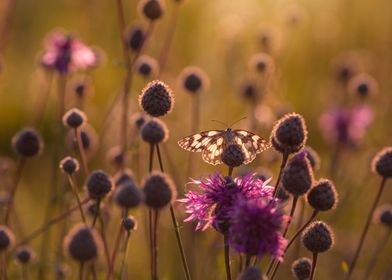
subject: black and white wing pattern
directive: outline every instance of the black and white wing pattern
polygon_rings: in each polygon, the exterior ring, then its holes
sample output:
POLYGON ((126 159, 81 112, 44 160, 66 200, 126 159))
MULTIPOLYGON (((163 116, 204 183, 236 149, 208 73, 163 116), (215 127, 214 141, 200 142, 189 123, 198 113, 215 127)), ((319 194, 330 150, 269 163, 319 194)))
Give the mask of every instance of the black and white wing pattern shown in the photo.
POLYGON ((233 141, 237 144, 242 147, 243 152, 245 156, 244 164, 247 164, 251 162, 255 159, 256 155, 266 150, 271 147, 270 143, 266 140, 259 136, 250 132, 243 130, 234 130, 233 133, 234 133, 234 137, 233 141))
POLYGON ((182 148, 188 151, 195 152, 201 152, 208 147, 209 143, 215 138, 222 138, 223 134, 226 131, 222 130, 209 130, 207 131, 201 131, 203 132, 193 134, 189 136, 185 137, 178 141, 178 145, 182 148))
POLYGON ((226 142, 223 133, 222 135, 214 137, 209 142, 206 148, 203 150, 202 155, 203 160, 208 163, 214 165, 222 164, 222 155, 223 151, 225 148, 227 143, 226 142))

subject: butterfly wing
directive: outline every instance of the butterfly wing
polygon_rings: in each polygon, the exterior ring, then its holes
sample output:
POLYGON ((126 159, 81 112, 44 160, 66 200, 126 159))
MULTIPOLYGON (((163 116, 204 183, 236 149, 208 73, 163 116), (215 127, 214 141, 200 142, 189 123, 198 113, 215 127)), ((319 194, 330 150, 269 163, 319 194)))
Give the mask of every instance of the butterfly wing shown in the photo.
POLYGON ((195 152, 201 152, 205 150, 208 145, 214 137, 223 133, 225 131, 219 130, 208 130, 185 137, 178 141, 178 145, 182 148, 188 151, 195 152))
POLYGON ((234 130, 234 137, 233 141, 239 145, 240 146, 241 146, 245 156, 244 164, 247 164, 251 162, 255 159, 256 155, 266 150, 271 147, 270 142, 257 135, 248 131, 242 130, 234 130))
POLYGON ((221 156, 223 151, 227 144, 224 137, 224 131, 221 131, 223 132, 212 137, 208 144, 205 148, 202 153, 202 157, 204 161, 210 164, 215 165, 221 164, 222 162, 221 156))

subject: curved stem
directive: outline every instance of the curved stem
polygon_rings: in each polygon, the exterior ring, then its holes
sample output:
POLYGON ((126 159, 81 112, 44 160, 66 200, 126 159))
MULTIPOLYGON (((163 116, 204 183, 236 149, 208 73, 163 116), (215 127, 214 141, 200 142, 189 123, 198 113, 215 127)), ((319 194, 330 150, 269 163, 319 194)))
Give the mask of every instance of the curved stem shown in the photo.
POLYGON ((87 177, 89 173, 89 172, 86 155, 83 145, 82 139, 81 136, 81 131, 76 128, 74 130, 74 134, 77 141, 80 157, 82 162, 82 166, 85 177, 87 177))
POLYGON ((226 278, 227 280, 231 280, 230 260, 230 248, 228 240, 228 234, 226 233, 222 236, 224 236, 224 254, 225 260, 226 278))
POLYGON ((315 275, 315 271, 316 267, 318 254, 317 253, 313 253, 312 264, 312 268, 311 273, 310 280, 313 280, 315 275))
POLYGON ((367 233, 369 229, 374 212, 376 208, 381 197, 381 195, 384 189, 387 178, 383 178, 380 185, 378 192, 374 201, 372 205, 366 221, 365 226, 363 230, 356 250, 347 275, 345 279, 347 280, 351 278, 353 272, 357 261, 364 243, 367 233))
POLYGON ((77 188, 72 176, 72 175, 67 174, 69 175, 67 175, 71 190, 77 201, 77 202, 80 212, 81 217, 84 224, 86 224, 86 219, 84 213, 79 196, 77 190, 77 188))
POLYGON ((109 270, 110 266, 110 258, 109 253, 108 244, 105 231, 105 226, 104 221, 102 217, 102 215, 99 216, 100 226, 100 231, 104 247, 104 251, 107 264, 109 270))
POLYGON ((275 197, 279 194, 278 193, 280 186, 281 177, 284 169, 287 163, 289 155, 289 153, 285 151, 282 156, 282 160, 280 168, 279 173, 275 187, 273 194, 274 198, 275 197))
POLYGON ((92 223, 92 227, 94 228, 98 217, 100 216, 100 211, 101 199, 97 199, 96 202, 96 212, 92 223))

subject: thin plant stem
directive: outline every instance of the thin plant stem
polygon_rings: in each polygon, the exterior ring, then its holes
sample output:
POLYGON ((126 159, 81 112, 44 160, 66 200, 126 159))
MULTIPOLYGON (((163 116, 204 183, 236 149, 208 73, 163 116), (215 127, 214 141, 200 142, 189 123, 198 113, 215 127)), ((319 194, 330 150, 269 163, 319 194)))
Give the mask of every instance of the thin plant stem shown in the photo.
POLYGON ((159 210, 154 210, 153 213, 153 242, 154 260, 154 268, 153 273, 154 271, 154 280, 157 280, 158 278, 158 232, 159 214, 159 210))
POLYGON ((233 167, 229 167, 228 172, 228 176, 231 177, 232 177, 234 167, 233 169, 233 167))
POLYGON ((65 96, 67 79, 67 75, 65 74, 59 74, 58 81, 58 93, 59 111, 59 117, 60 123, 62 122, 62 118, 65 112, 65 96))
POLYGON ((45 71, 46 77, 47 77, 46 86, 44 90, 43 89, 43 93, 42 97, 40 94, 40 101, 38 105, 37 104, 38 108, 34 108, 36 113, 33 117, 32 125, 36 127, 42 125, 42 120, 43 120, 50 94, 52 86, 54 73, 52 72, 54 71, 45 71))
POLYGON ((124 245, 124 252, 122 261, 120 270, 120 274, 119 279, 122 280, 123 274, 124 274, 125 266, 126 261, 127 263, 128 255, 128 246, 131 233, 132 232, 128 231, 126 237, 124 245))
POLYGON ((275 187, 273 194, 274 198, 275 197, 279 194, 278 193, 280 186, 280 182, 283 171, 286 165, 288 160, 289 154, 287 151, 285 151, 282 156, 282 160, 280 168, 279 173, 275 187))
POLYGON ((345 279, 347 280, 350 279, 355 268, 356 263, 360 254, 362 248, 368 231, 373 217, 374 212, 379 202, 382 193, 386 184, 387 178, 383 177, 377 194, 375 199, 372 205, 366 221, 366 223, 361 235, 355 254, 348 271, 347 275, 345 279))
POLYGON ((108 244, 105 231, 105 226, 104 221, 102 217, 102 215, 99 216, 100 226, 100 231, 103 243, 105 256, 107 262, 108 270, 110 267, 110 256, 109 251, 108 244))
MULTIPOLYGON (((305 201, 303 200, 301 200, 299 216, 299 219, 296 228, 296 233, 301 228, 304 221, 305 215, 305 201)), ((294 256, 294 260, 298 259, 300 255, 301 246, 300 245, 300 241, 298 240, 295 245, 293 256, 294 256)))
POLYGON ((232 278, 231 279, 230 261, 230 248, 228 239, 228 235, 226 232, 224 235, 223 233, 224 241, 224 256, 225 260, 226 278, 227 280, 231 280, 232 278))
POLYGON ((79 209, 82 220, 84 224, 86 224, 86 220, 83 209, 81 203, 78 193, 78 190, 74 181, 72 175, 68 174, 67 177, 70 185, 71 191, 72 191, 74 196, 77 201, 77 202, 79 209))
POLYGON ((0 273, 1 279, 7 280, 8 278, 7 269, 6 252, 2 252, 1 254, 1 258, 0 262, 1 261, 0 269, 1 275, 0 273))
POLYGON ((96 202, 96 212, 93 219, 92 226, 94 228, 98 217, 100 216, 100 211, 101 199, 97 199, 96 202))
POLYGON ((148 209, 148 218, 149 230, 150 256, 150 275, 152 280, 154 279, 154 260, 153 241, 153 229, 152 214, 152 210, 150 209, 148 209))
POLYGON ((317 253, 313 253, 312 264, 312 268, 311 273, 310 280, 313 280, 315 275, 315 273, 317 262, 318 255, 317 253))
POLYGON ((88 165, 87 163, 87 159, 81 136, 81 132, 79 129, 75 128, 74 130, 74 134, 77 141, 80 157, 82 162, 82 166, 85 177, 87 177, 89 173, 88 165))
MULTIPOLYGON (((110 263, 109 271, 108 275, 108 279, 111 279, 114 273, 115 263, 118 251, 119 246, 121 239, 123 231, 122 223, 120 223, 119 226, 116 237, 115 241, 112 255, 110 263)), ((126 218, 127 214, 128 211, 125 209, 123 209, 122 217, 121 221, 122 220, 125 218, 126 218)))
POLYGON ((21 266, 22 274, 22 278, 23 280, 27 280, 29 279, 28 274, 28 269, 27 264, 22 264, 21 266))
POLYGON ((251 260, 252 256, 250 255, 246 255, 246 261, 245 266, 247 269, 250 265, 251 260))
MULTIPOLYGON (((180 252, 181 258, 186 279, 189 280, 191 279, 191 276, 185 253, 183 246, 181 235, 179 229, 179 225, 175 212, 174 208, 172 204, 170 204, 170 211, 172 222, 176 237, 177 245, 180 252)), ((159 145, 157 143, 157 154, 160 167, 161 171, 164 173, 164 169, 159 145)))
POLYGON ((83 276, 84 266, 84 262, 80 262, 79 265, 79 280, 84 280, 84 274, 83 276))
POLYGON ((97 275, 94 261, 92 261, 90 265, 90 269, 92 277, 93 280, 97 280, 97 275))

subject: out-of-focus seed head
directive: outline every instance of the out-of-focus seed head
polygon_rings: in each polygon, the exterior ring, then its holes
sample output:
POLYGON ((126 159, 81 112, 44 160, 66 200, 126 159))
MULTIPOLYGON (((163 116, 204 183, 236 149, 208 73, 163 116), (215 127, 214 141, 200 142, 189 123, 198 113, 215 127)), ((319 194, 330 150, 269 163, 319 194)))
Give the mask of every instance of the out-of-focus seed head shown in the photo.
POLYGON ((144 28, 141 26, 133 26, 126 32, 125 36, 125 40, 128 47, 135 52, 140 50, 142 47, 146 36, 146 32, 144 28))
POLYGON ((386 147, 377 153, 373 159, 372 164, 372 168, 373 172, 385 178, 389 178, 392 177, 392 147, 386 147))
POLYGON ((86 187, 90 198, 97 200, 103 199, 108 193, 112 190, 113 184, 111 177, 105 172, 102 170, 95 170, 88 176, 86 184, 86 187))
POLYGON ((145 112, 154 117, 158 117, 166 115, 168 113, 170 113, 174 105, 174 98, 171 89, 164 83, 158 80, 154 80, 147 85, 142 91, 142 93, 139 97, 139 103, 141 107, 145 112))
POLYGON ((69 266, 65 263, 60 263, 56 265, 55 272, 57 279, 65 279, 70 276, 70 270, 69 266))
POLYGON ((141 0, 138 5, 139 11, 141 14, 149 20, 154 21, 162 17, 164 13, 165 7, 164 2, 161 0, 141 0))
POLYGON ((378 208, 375 215, 377 221, 386 226, 392 228, 392 205, 388 204, 384 205, 383 205, 378 208))
POLYGON ((310 278, 312 266, 312 261, 308 258, 304 257, 299 259, 298 259, 292 263, 291 270, 294 277, 299 280, 306 280, 310 278))
POLYGON ((92 260, 96 258, 101 254, 102 248, 102 241, 99 235, 94 228, 92 228, 83 224, 75 224, 72 228, 67 235, 64 240, 64 248, 66 252, 70 255, 70 257, 79 262, 84 262, 92 260))
POLYGON ((247 76, 240 79, 237 83, 238 93, 240 97, 241 97, 248 102, 249 102, 253 103, 257 101, 261 94, 261 93, 257 85, 257 79, 256 79, 252 76, 247 76))
POLYGON ((327 211, 336 208, 338 200, 338 195, 336 189, 334 185, 330 180, 324 179, 320 179, 310 190, 307 195, 307 200, 312 208, 318 211, 327 211))
POLYGON ((135 65, 135 70, 142 76, 146 78, 152 77, 156 75, 158 72, 158 62, 153 58, 149 56, 145 55, 142 55, 136 60, 135 65))
POLYGON ((307 138, 307 129, 304 120, 302 116, 296 113, 290 113, 281 118, 275 125, 271 134, 271 142, 274 147, 279 146, 277 150, 281 152, 281 148, 288 153, 293 153, 298 151, 305 145, 307 138))
POLYGON ((86 94, 87 90, 87 84, 83 82, 79 82, 75 84, 74 85, 74 93, 75 93, 77 97, 82 98, 84 98, 86 94))
POLYGON ((26 264, 30 262, 34 257, 34 253, 30 247, 26 246, 20 246, 16 251, 15 256, 17 261, 22 264, 26 264))
POLYGON ((337 80, 343 84, 346 85, 349 80, 355 75, 360 72, 362 67, 361 66, 360 60, 357 54, 352 52, 347 52, 349 53, 342 53, 335 57, 333 61, 333 68, 334 74, 337 80))
POLYGON ((313 171, 310 165, 309 161, 304 153, 301 153, 296 155, 289 161, 287 165, 284 169, 282 175, 281 183, 285 190, 291 194, 295 196, 300 196, 305 194, 311 187, 313 183, 314 178, 313 177, 313 171))
POLYGON ((134 177, 133 173, 128 167, 117 172, 114 176, 114 183, 116 187, 118 187, 124 184, 129 183, 135 184, 136 181, 134 177))
POLYGON ((14 243, 15 238, 13 233, 12 232, 8 227, 4 225, 0 225, 0 252, 4 251, 10 248, 14 243))
POLYGON ((334 242, 334 235, 332 231, 329 226, 325 223, 321 221, 316 221, 309 225, 304 231, 302 235, 302 242, 305 247, 310 251, 314 253, 320 253, 328 251, 333 246, 334 242))
POLYGON ((137 112, 132 115, 130 119, 131 119, 131 125, 137 128, 139 130, 146 121, 147 120, 145 115, 143 113, 137 112))
POLYGON ((303 149, 303 151, 306 155, 313 169, 314 170, 318 170, 320 167, 320 158, 317 152, 309 146, 305 146, 303 149))
POLYGON ((255 267, 251 266, 247 268, 238 276, 238 280, 267 280, 267 278, 265 278, 257 267, 255 267))
POLYGON ((136 219, 132 216, 128 216, 122 220, 122 225, 124 229, 124 230, 129 231, 127 232, 133 231, 137 229, 137 223, 136 219))
POLYGON ((87 118, 85 114, 80 110, 76 108, 73 108, 66 112, 63 117, 63 124, 71 128, 77 128, 83 125, 87 120, 87 118))
POLYGON ((284 187, 281 186, 278 190, 277 197, 280 201, 281 202, 285 202, 290 198, 290 194, 286 191, 284 187))
POLYGON ((357 97, 363 98, 376 95, 378 91, 378 86, 377 82, 373 77, 368 74, 358 74, 353 77, 349 80, 348 87, 349 91, 353 94, 359 96, 357 97))
POLYGON ((267 168, 263 167, 258 167, 255 172, 256 172, 257 177, 263 181, 265 181, 273 177, 273 174, 271 170, 267 168))
MULTIPOLYGON (((97 211, 98 210, 96 201, 92 200, 88 202, 85 207, 86 210, 85 210, 88 215, 93 218, 98 214, 97 211)), ((100 213, 105 219, 108 218, 110 218, 111 215, 110 208, 106 206, 102 203, 100 203, 99 207, 100 213)))
POLYGON ((111 163, 117 168, 120 168, 124 166, 125 162, 125 154, 124 156, 123 150, 121 146, 115 146, 111 148, 110 148, 107 153, 106 156, 107 160, 111 163))
POLYGON ((79 170, 79 163, 77 159, 67 156, 69 157, 65 157, 60 163, 60 169, 65 173, 71 175, 73 174, 79 170))
POLYGON ((167 206, 176 199, 177 194, 176 189, 174 183, 171 178, 167 175, 161 172, 157 171, 153 171, 144 181, 143 186, 144 200, 146 205, 151 208, 159 210, 167 206))
MULTIPOLYGON (((80 136, 83 148, 86 153, 90 154, 94 152, 95 152, 98 147, 98 136, 95 130, 89 125, 87 124, 80 127, 79 128, 80 136)), ((67 136, 66 141, 67 149, 71 151, 78 148, 77 146, 78 144, 74 141, 75 139, 75 134, 73 130, 69 130, 67 136)))
POLYGON ((26 158, 35 156, 41 153, 43 149, 44 144, 41 136, 35 129, 31 128, 24 128, 15 134, 12 139, 12 146, 15 151, 18 155, 22 157, 26 157, 26 158))
POLYGON ((203 91, 207 88, 209 83, 208 77, 204 71, 201 68, 193 66, 189 66, 185 68, 184 68, 182 72, 180 73, 179 78, 179 85, 187 92, 193 94, 199 93, 203 91))
POLYGON ((269 75, 273 73, 275 67, 273 58, 269 55, 265 53, 258 53, 253 55, 250 59, 248 63, 250 69, 256 72, 264 75, 265 74, 269 75))
POLYGON ((114 201, 121 207, 127 209, 129 209, 137 207, 142 201, 142 193, 139 189, 135 184, 131 182, 128 182, 123 184, 116 189, 114 193, 114 201))
POLYGON ((152 119, 146 121, 142 126, 140 132, 141 138, 146 142, 150 144, 156 144, 164 142, 168 139, 169 132, 165 123, 162 121, 156 118, 152 118, 152 119))
POLYGON ((233 168, 239 166, 244 163, 245 157, 244 152, 243 152, 241 147, 237 144, 230 144, 223 150, 222 155, 222 161, 229 167, 233 168))

